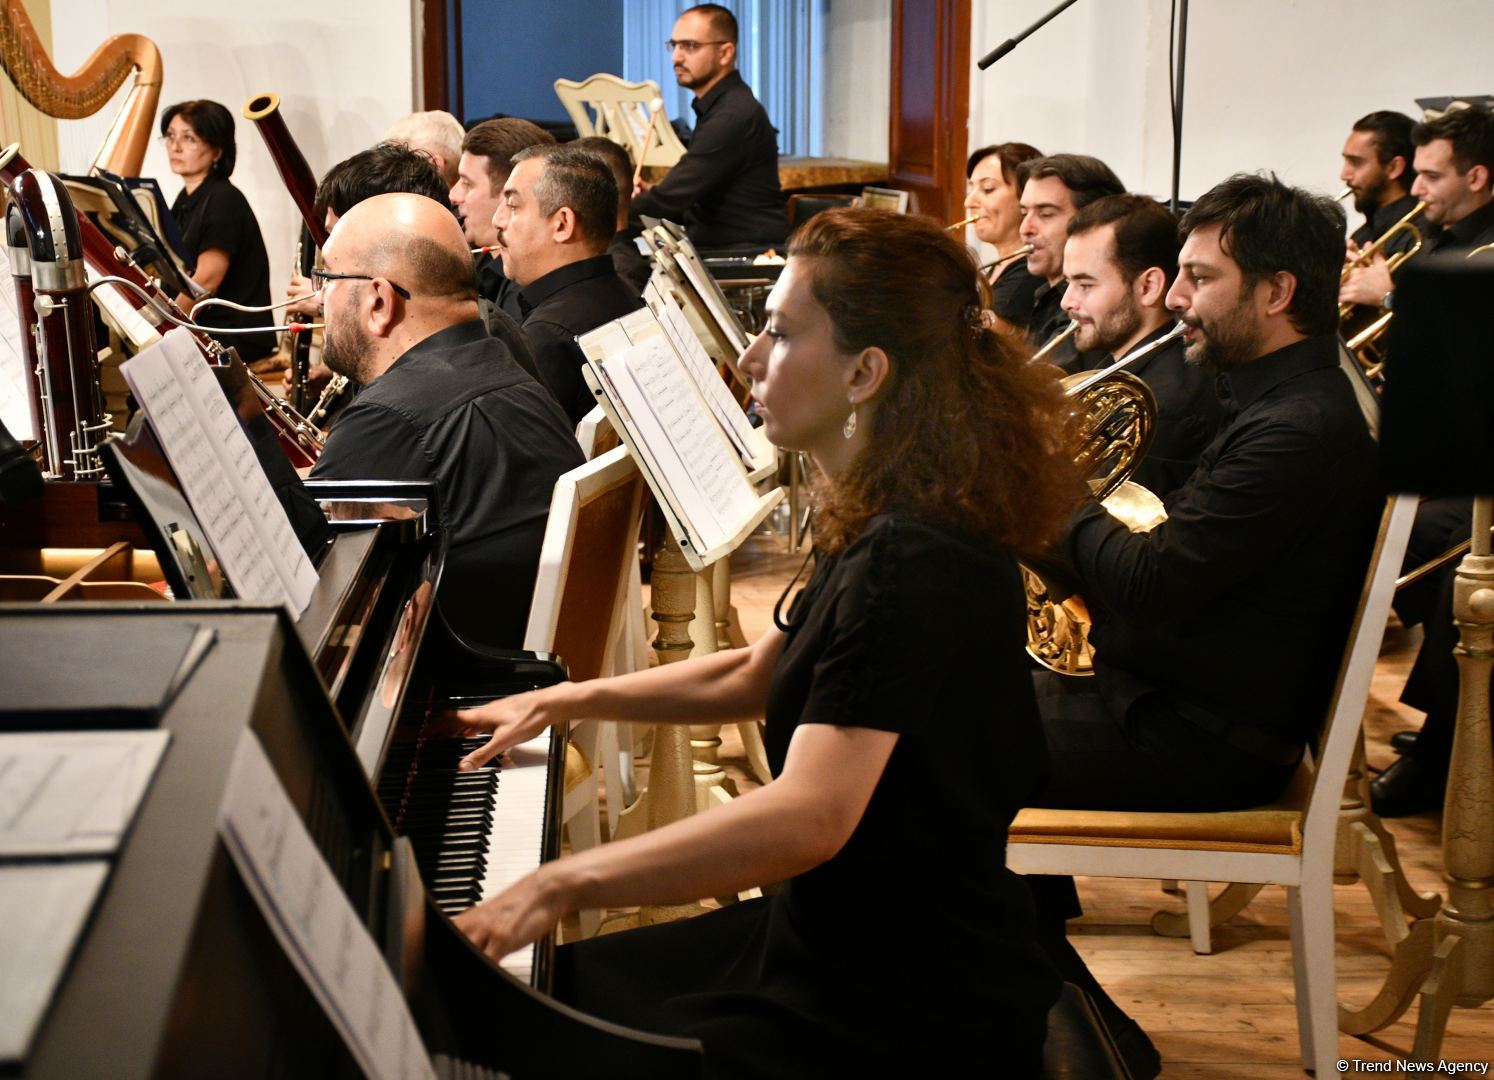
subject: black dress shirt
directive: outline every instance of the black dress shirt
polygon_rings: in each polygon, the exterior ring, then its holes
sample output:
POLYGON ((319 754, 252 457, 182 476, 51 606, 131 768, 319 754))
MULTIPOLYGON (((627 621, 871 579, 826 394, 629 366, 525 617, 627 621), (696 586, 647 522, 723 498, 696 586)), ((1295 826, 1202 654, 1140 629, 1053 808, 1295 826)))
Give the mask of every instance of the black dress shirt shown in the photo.
POLYGON ((738 72, 731 71, 709 92, 691 103, 698 120, 686 153, 655 186, 632 200, 630 233, 641 229, 641 215, 682 223, 694 245, 702 249, 750 245, 765 248, 783 243, 787 236, 786 200, 779 185, 777 135, 766 113, 738 72))
MULTIPOLYGON (((1202 453, 1216 433, 1224 416, 1213 372, 1199 365, 1188 364, 1184 356, 1185 346, 1179 337, 1125 369, 1143 380, 1153 392, 1158 408, 1152 443, 1132 479, 1163 498, 1182 485, 1194 471, 1202 453)), ((1169 332, 1174 324, 1169 320, 1135 346, 1142 348, 1169 332)), ((1106 355, 1096 367, 1104 368, 1119 357, 1106 355)))
POLYGON ((1034 317, 1037 290, 1045 284, 1044 280, 1034 275, 1028 270, 1027 261, 1023 258, 1008 265, 992 283, 992 310, 1005 321, 1024 331, 1029 330, 1034 317))
POLYGON ((332 479, 436 479, 449 546, 438 598, 448 622, 463 638, 505 649, 521 647, 554 483, 561 474, 583 463, 583 457, 562 411, 543 387, 519 367, 502 343, 489 336, 481 320, 474 319, 439 331, 407 351, 381 376, 369 383, 340 417, 311 476, 332 479))
POLYGON ((652 274, 653 262, 650 258, 640 252, 633 236, 625 230, 618 233, 608 248, 607 253, 611 258, 618 275, 641 295, 652 274))
POLYGON ((1218 377, 1225 422, 1187 483, 1165 500, 1169 519, 1148 533, 1133 534, 1091 500, 1076 513, 1063 544, 1095 617, 1097 687, 1117 717, 1149 692, 1158 691, 1177 713, 1246 726, 1284 743, 1304 744, 1322 723, 1382 506, 1375 446, 1339 361, 1336 337, 1326 335, 1300 341, 1218 377))
POLYGON ((638 294, 617 275, 611 256, 604 254, 573 262, 548 273, 522 289, 518 300, 525 314, 521 327, 543 380, 574 426, 596 403, 584 380, 581 371, 585 359, 576 337, 643 306, 638 294))
MULTIPOLYGON (((1412 210, 1418 201, 1414 196, 1407 195, 1373 211, 1359 229, 1354 232, 1351 238, 1355 244, 1362 248, 1375 241, 1412 210)), ((1386 243, 1382 251, 1387 256, 1408 250, 1416 240, 1409 231, 1403 231, 1386 243)), ((1423 215, 1418 215, 1412 222, 1425 238, 1429 230, 1423 215)))
POLYGON ((488 253, 482 253, 476 257, 476 272, 479 297, 506 312, 515 322, 522 321, 523 314, 518 302, 519 285, 504 274, 501 258, 488 253))
MULTIPOLYGON (((211 174, 191 193, 181 192, 172 205, 172 213, 182 233, 192 274, 201 252, 212 249, 222 250, 228 256, 228 268, 215 296, 252 307, 270 304, 268 257, 258 222, 244 195, 225 177, 211 174)), ((213 305, 198 311, 196 321, 205 327, 244 328, 272 325, 271 312, 243 312, 213 305)), ((225 334, 217 339, 225 345, 234 346, 246 362, 269 356, 277 350, 277 337, 273 331, 260 334, 225 334)))
POLYGON ((1453 225, 1437 232, 1431 239, 1432 250, 1439 252, 1470 250, 1494 242, 1494 202, 1490 202, 1453 225))

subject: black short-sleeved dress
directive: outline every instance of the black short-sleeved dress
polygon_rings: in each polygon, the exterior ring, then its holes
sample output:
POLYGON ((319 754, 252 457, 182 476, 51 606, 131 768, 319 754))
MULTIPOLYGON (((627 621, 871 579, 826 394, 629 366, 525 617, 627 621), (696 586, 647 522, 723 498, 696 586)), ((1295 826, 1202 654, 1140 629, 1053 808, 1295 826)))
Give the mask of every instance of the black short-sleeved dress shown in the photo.
MULTIPOLYGON (((270 304, 268 256, 258 222, 244 195, 226 178, 212 173, 192 193, 181 192, 172 205, 172 213, 181 230, 192 274, 201 252, 212 249, 223 250, 228 257, 228 270, 215 295, 244 305, 261 306, 270 304)), ((271 312, 246 313, 211 305, 196 312, 195 320, 206 327, 243 328, 272 325, 271 312)), ((226 334, 217 337, 223 344, 235 347, 246 362, 266 357, 276 351, 277 339, 273 332, 254 334, 226 334)))
POLYGON ((595 1015, 641 1029, 702 1039, 710 1076, 938 1075, 939 1068, 977 1056, 1003 1076, 1035 1075, 1039 1068, 1046 1013, 1059 994, 1059 981, 1032 938, 1030 904, 1023 884, 1003 866, 1006 831, 1015 812, 1045 779, 1046 759, 1023 648, 1023 593, 1012 556, 974 537, 883 514, 840 556, 823 558, 790 613, 792 628, 774 673, 766 713, 766 746, 776 775, 798 724, 821 723, 895 731, 900 737, 860 824, 837 856, 792 880, 773 898, 746 902, 687 921, 595 939, 559 949, 556 995, 595 1015))

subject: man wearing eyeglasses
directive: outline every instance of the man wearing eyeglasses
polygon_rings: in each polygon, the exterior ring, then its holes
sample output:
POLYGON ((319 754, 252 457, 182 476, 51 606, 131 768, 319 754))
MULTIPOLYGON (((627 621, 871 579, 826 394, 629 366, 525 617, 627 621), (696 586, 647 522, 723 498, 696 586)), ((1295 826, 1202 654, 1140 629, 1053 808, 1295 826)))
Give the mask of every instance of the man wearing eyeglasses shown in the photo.
POLYGON ((669 42, 677 84, 693 91, 696 126, 685 155, 658 184, 635 191, 630 218, 634 231, 641 229, 641 216, 667 219, 683 225, 698 249, 763 249, 783 243, 787 235, 786 203, 778 181, 777 134, 766 113, 735 68, 738 28, 733 13, 717 4, 700 4, 685 11, 676 22, 669 42))
POLYGON ((466 640, 499 648, 521 646, 553 486, 560 475, 584 461, 564 413, 544 386, 519 366, 509 348, 489 334, 479 314, 475 276, 462 229, 448 208, 420 194, 392 193, 374 196, 351 207, 339 221, 324 249, 326 266, 312 277, 321 290, 325 323, 323 357, 330 369, 364 386, 332 430, 311 476, 328 479, 435 480, 439 486, 442 522, 449 540, 438 602, 449 625, 466 640))

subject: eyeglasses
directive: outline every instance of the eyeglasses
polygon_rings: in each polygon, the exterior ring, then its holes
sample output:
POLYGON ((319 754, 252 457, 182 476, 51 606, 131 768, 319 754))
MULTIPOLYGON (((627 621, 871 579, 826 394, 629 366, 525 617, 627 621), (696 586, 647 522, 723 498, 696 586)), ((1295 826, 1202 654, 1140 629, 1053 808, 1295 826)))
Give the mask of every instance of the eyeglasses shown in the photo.
POLYGON ((688 55, 693 55, 701 48, 708 45, 719 45, 728 43, 724 41, 697 41, 688 39, 680 40, 671 39, 664 42, 670 53, 680 49, 688 55))
POLYGON ((406 289, 384 277, 364 274, 331 272, 321 269, 313 269, 310 276, 318 292, 324 290, 327 282, 338 280, 382 280, 399 295, 409 301, 413 295, 406 289))
POLYGON ((161 136, 159 141, 165 146, 178 145, 188 148, 200 145, 202 141, 193 132, 184 132, 179 135, 168 133, 161 136))

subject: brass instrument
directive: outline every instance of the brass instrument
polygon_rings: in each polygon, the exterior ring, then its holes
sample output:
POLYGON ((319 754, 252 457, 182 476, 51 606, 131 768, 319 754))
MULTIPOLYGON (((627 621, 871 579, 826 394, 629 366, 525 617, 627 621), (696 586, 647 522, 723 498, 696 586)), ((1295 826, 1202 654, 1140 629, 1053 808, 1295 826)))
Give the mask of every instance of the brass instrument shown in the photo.
MULTIPOLYGON (((1129 479, 1144 457, 1154 433, 1157 410, 1155 397, 1145 382, 1124 369, 1172 342, 1184 332, 1180 322, 1170 332, 1099 370, 1068 376, 1064 381, 1065 392, 1081 404, 1081 441, 1075 463, 1086 476, 1096 499, 1133 532, 1147 531, 1167 519, 1160 498, 1129 479)), ((1088 639, 1091 618, 1081 596, 1058 597, 1039 574, 1023 565, 1022 570, 1027 599, 1028 654, 1058 675, 1092 676, 1094 651, 1088 639)))
POLYGON ((107 171, 126 176, 138 176, 153 129, 162 80, 162 64, 159 50, 151 40, 136 34, 116 35, 103 42, 74 74, 65 77, 58 72, 42 48, 21 0, 0 1, 0 64, 23 97, 42 113, 62 119, 82 119, 103 109, 133 70, 135 80, 89 171, 107 171))
POLYGON ((1334 202, 1341 202, 1346 198, 1353 194, 1353 187, 1347 187, 1334 197, 1334 202))
POLYGON ((998 258, 981 266, 979 271, 984 274, 997 267, 1026 256, 1034 250, 1033 244, 1026 244, 1005 255, 999 255, 998 258))
POLYGON ((945 231, 952 232, 965 227, 975 222, 979 218, 979 214, 972 214, 961 220, 953 223, 945 227, 945 231))
POLYGON ((1067 328, 1055 335, 1033 355, 1032 362, 1039 362, 1074 335, 1078 328, 1078 323, 1071 321, 1067 328))
MULTIPOLYGON (((1420 251, 1423 245, 1423 236, 1412 220, 1425 210, 1425 202, 1418 201, 1413 208, 1372 243, 1351 259, 1346 259, 1339 283, 1344 284, 1355 269, 1367 266, 1381 253, 1389 242, 1404 233, 1414 237, 1413 245, 1406 250, 1392 254, 1386 259, 1386 270, 1393 275, 1401 265, 1420 251)), ((1340 322, 1347 319, 1357 306, 1351 303, 1341 303, 1339 307, 1340 322)))

